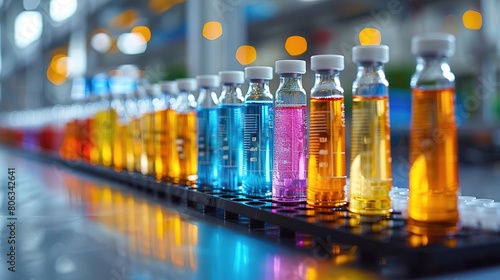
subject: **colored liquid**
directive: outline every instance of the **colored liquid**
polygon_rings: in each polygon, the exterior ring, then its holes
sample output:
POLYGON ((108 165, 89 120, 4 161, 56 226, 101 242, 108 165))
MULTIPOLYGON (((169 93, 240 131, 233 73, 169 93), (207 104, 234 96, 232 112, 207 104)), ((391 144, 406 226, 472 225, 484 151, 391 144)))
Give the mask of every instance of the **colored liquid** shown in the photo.
POLYGON ((273 199, 279 201, 304 201, 306 197, 307 165, 308 146, 307 131, 307 110, 305 105, 299 105, 295 106, 275 106, 274 157, 273 185, 272 195, 273 199))
POLYGON ((177 149, 178 127, 178 115, 176 111, 171 109, 166 109, 167 133, 167 142, 165 150, 166 150, 165 170, 167 170, 169 179, 172 180, 180 177, 180 169, 179 154, 177 149))
POLYGON ((167 146, 167 132, 168 128, 167 117, 167 112, 168 111, 164 110, 154 112, 154 158, 155 160, 154 165, 155 173, 155 178, 159 180, 166 180, 168 176, 167 175, 168 169, 165 168, 168 163, 166 158, 168 153, 167 146))
POLYGON ((113 138, 114 139, 113 150, 113 165, 116 171, 120 171, 126 169, 126 152, 127 148, 126 144, 127 144, 126 140, 127 132, 127 125, 118 123, 116 125, 115 134, 113 138))
POLYGON ((392 175, 389 114, 388 100, 388 96, 378 97, 368 97, 354 96, 353 101, 351 147, 350 193, 350 210, 355 213, 365 214, 382 215, 389 213, 391 204, 389 196, 389 192, 392 187, 392 175))
POLYGON ((197 178, 197 130, 196 132, 197 127, 196 112, 190 112, 188 113, 177 113, 177 138, 176 142, 179 161, 179 168, 180 170, 178 178, 181 182, 194 182, 197 178))
POLYGON ((274 107, 272 101, 264 103, 249 103, 245 104, 244 128, 244 144, 242 192, 248 195, 267 196, 271 196, 272 179, 273 153, 274 124, 274 107))
POLYGON ((223 189, 235 191, 238 190, 242 183, 243 167, 243 126, 244 108, 243 104, 230 105, 230 104, 219 105, 219 131, 218 135, 219 167, 219 187, 223 189))
POLYGON ((321 98, 312 98, 310 112, 310 142, 308 172, 307 200, 308 204, 319 206, 340 206, 345 204, 346 200, 344 188, 346 183, 345 136, 345 121, 344 98, 340 95, 339 97, 321 98))
POLYGON ((60 150, 60 154, 61 158, 69 160, 79 160, 78 145, 77 124, 77 120, 72 120, 66 123, 65 132, 65 136, 60 150))
POLYGON ((154 126, 154 113, 147 113, 142 116, 140 125, 141 127, 141 138, 143 150, 141 157, 141 172, 145 175, 153 175, 155 172, 155 168, 154 164, 155 160, 154 131, 155 133, 154 126))
POLYGON ((455 94, 454 89, 433 90, 426 90, 414 89, 412 103, 412 119, 410 135, 410 162, 409 185, 410 189, 409 206, 409 218, 415 221, 429 223, 441 223, 454 225, 458 222, 457 199, 459 186, 458 171, 457 136, 457 131, 455 117, 455 94))
POLYGON ((128 141, 130 142, 130 146, 126 145, 131 148, 132 153, 130 154, 127 153, 127 170, 141 172, 141 162, 142 150, 143 150, 141 137, 140 120, 137 118, 133 118, 129 124, 128 133, 128 141))
POLYGON ((116 121, 117 116, 115 109, 110 109, 108 110, 101 111, 96 114, 96 131, 92 132, 97 134, 97 147, 99 155, 99 163, 103 165, 108 167, 112 165, 113 161, 113 146, 114 142, 113 138, 114 132, 114 128, 116 121))
POLYGON ((218 150, 217 137, 219 116, 219 112, 217 108, 198 108, 197 112, 198 122, 198 185, 202 186, 203 185, 213 186, 217 185, 218 175, 218 150))

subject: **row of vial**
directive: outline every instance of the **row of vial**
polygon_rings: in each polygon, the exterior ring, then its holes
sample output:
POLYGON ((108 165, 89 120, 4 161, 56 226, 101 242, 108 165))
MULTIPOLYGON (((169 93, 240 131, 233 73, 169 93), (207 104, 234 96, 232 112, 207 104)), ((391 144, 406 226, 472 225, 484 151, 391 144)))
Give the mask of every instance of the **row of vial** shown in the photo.
MULTIPOLYGON (((93 117, 68 123, 68 131, 74 131, 74 135, 86 131, 87 141, 80 141, 69 132, 61 151, 64 158, 72 159, 70 141, 81 142, 81 157, 89 162, 154 175, 159 179, 178 181, 197 181, 197 185, 241 192, 248 195, 272 196, 275 201, 305 201, 314 206, 343 206, 347 201, 344 188, 346 184, 345 129, 344 94, 338 77, 344 66, 343 55, 316 55, 311 58, 311 68, 315 73, 315 82, 310 94, 310 105, 308 113, 306 93, 302 86, 302 76, 306 71, 306 62, 299 60, 281 60, 276 62, 275 70, 279 77, 279 86, 273 98, 268 84, 273 77, 272 67, 247 67, 244 71, 221 71, 218 76, 209 75, 163 83, 132 94, 125 91, 113 94, 113 98, 100 98, 98 111, 93 117), (244 82, 244 73, 248 82, 248 92, 244 96, 240 87, 244 82), (83 142, 96 144, 86 146, 83 142)), ((412 51, 417 57, 416 71, 411 80, 412 96, 412 119, 410 133, 409 218, 417 224, 422 223, 443 224, 455 227, 458 221, 457 201, 458 181, 454 78, 446 59, 454 53, 454 38, 451 34, 429 33, 412 38, 412 51)), ((382 215, 390 213, 391 207, 392 168, 389 117, 388 84, 384 72, 384 64, 389 61, 389 48, 383 45, 375 46, 357 46, 352 49, 353 61, 359 66, 352 88, 353 95, 349 197, 349 208, 353 213, 382 215)))

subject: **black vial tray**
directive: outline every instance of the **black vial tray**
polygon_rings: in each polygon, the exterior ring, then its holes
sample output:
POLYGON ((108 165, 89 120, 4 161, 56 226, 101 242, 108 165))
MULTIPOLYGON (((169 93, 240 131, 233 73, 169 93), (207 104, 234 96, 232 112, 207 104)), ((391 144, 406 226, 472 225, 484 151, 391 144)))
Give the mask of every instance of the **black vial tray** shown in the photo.
POLYGON ((408 233, 406 221, 398 212, 386 217, 352 215, 346 208, 314 208, 304 203, 292 203, 276 202, 264 197, 247 196, 231 192, 160 182, 152 178, 138 173, 125 171, 117 172, 111 168, 67 161, 51 156, 30 154, 29 156, 84 171, 119 182, 129 187, 151 194, 159 199, 182 205, 208 214, 222 211, 221 218, 229 220, 248 219, 247 225, 251 229, 258 229, 271 225, 279 228, 279 236, 292 237, 296 234, 309 234, 313 236, 316 243, 332 247, 338 244, 356 246, 362 260, 375 261, 383 258, 404 264, 409 275, 423 275, 446 271, 460 270, 480 266, 500 264, 500 233, 471 228, 462 228, 457 234, 444 236, 431 241, 425 238, 408 233))

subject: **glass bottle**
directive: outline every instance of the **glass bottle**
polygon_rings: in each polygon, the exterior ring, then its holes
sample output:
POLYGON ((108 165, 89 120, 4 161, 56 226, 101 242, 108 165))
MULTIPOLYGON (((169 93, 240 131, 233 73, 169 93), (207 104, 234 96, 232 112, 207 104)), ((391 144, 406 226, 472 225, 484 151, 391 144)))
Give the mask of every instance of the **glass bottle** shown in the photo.
POLYGON ((141 173, 144 175, 155 175, 155 169, 154 162, 155 164, 154 130, 154 117, 155 109, 153 103, 155 98, 161 95, 161 90, 159 84, 154 84, 152 85, 147 85, 144 91, 142 91, 143 95, 138 100, 138 107, 140 118, 141 142, 142 147, 141 160, 141 173))
POLYGON ((271 196, 272 184, 273 149, 274 129, 274 111, 273 96, 270 91, 269 86, 269 82, 273 77, 273 67, 255 66, 245 68, 245 76, 249 83, 248 91, 245 97, 244 120, 244 135, 243 139, 244 143, 242 190, 245 195, 262 196, 271 196))
POLYGON ((92 82, 95 94, 100 97, 97 107, 97 112, 95 116, 95 126, 91 134, 95 139, 96 149, 93 154, 94 161, 97 160, 97 163, 107 167, 112 166, 113 154, 113 144, 114 127, 116 116, 116 111, 111 106, 111 96, 109 88, 109 81, 107 75, 103 74, 94 75, 92 82))
POLYGON ((452 34, 440 33, 427 33, 412 38, 412 52, 417 58, 416 70, 411 80, 412 98, 412 114, 410 134, 409 210, 409 230, 418 234, 432 226, 440 227, 446 233, 455 232, 459 218, 457 207, 457 197, 459 189, 457 139, 457 129, 455 117, 455 96, 454 75, 451 71, 447 59, 453 55, 455 47, 455 38, 452 34))
POLYGON ((315 73, 315 83, 311 91, 310 102, 309 158, 308 171, 307 203, 316 206, 329 206, 338 207, 346 204, 345 190, 346 178, 345 141, 345 119, 344 92, 339 79, 339 71, 344 70, 344 57, 340 55, 316 55, 311 57, 311 68, 315 73))
POLYGON ((179 173, 178 178, 174 178, 174 182, 178 182, 190 184, 197 180, 197 131, 196 108, 197 104, 193 93, 196 91, 196 80, 192 78, 186 78, 184 79, 178 79, 177 82, 179 90, 175 105, 175 109, 177 113, 177 137, 176 142, 179 161, 179 173))
POLYGON ((219 129, 218 134, 219 168, 218 174, 219 178, 219 188, 232 191, 239 191, 242 182, 243 168, 243 137, 244 99, 242 95, 241 86, 244 82, 244 73, 241 71, 220 71, 219 75, 222 87, 222 91, 219 100, 219 129))
POLYGON ((302 86, 302 76, 306 71, 306 62, 302 60, 281 60, 276 61, 275 70, 279 75, 280 83, 275 96, 275 108, 274 139, 272 196, 273 200, 279 201, 300 202, 306 200, 307 166, 308 151, 307 114, 307 104, 306 93, 302 86))
POLYGON ((196 77, 199 90, 199 96, 197 102, 197 110, 198 132, 197 138, 198 148, 198 178, 197 182, 199 186, 216 186, 218 182, 218 147, 217 138, 219 117, 217 92, 219 87, 219 76, 215 75, 202 75, 196 77))
POLYGON ((354 46, 353 51, 353 61, 358 64, 357 76, 353 84, 353 97, 351 143, 350 196, 349 207, 351 212, 372 215, 386 215, 390 213, 391 205, 389 193, 392 187, 392 168, 389 114, 388 83, 385 77, 383 65, 389 61, 389 48, 383 44, 377 46, 354 46))
POLYGON ((155 111, 155 172, 157 180, 162 180, 169 181, 171 178, 178 177, 178 169, 179 165, 176 147, 176 114, 172 107, 175 101, 174 95, 178 92, 176 81, 165 81, 160 83, 162 94, 158 99, 154 101, 155 111))

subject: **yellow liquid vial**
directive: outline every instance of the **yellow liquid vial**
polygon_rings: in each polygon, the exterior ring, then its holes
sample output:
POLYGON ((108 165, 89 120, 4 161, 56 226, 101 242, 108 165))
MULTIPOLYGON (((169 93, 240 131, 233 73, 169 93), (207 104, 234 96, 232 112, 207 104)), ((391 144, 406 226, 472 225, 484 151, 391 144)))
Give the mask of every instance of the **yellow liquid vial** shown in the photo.
POLYGON ((155 160, 154 131, 154 113, 147 113, 142 116, 140 125, 141 129, 141 138, 143 150, 141 157, 141 173, 145 175, 154 175, 155 171, 155 167, 154 164, 155 160))
POLYGON ((164 165, 164 169, 167 174, 169 179, 172 180, 178 179, 180 176, 180 171, 179 154, 177 150, 178 119, 178 115, 176 111, 172 109, 166 109, 166 120, 167 124, 166 128, 167 136, 167 141, 164 155, 166 156, 165 160, 166 164, 164 165))
POLYGON ((344 188, 346 181, 345 140, 345 122, 344 99, 341 95, 337 97, 319 98, 311 98, 310 113, 310 143, 308 169, 307 203, 314 206, 330 206, 337 207, 346 204, 346 200, 344 188))
POLYGON ((133 163, 127 162, 127 170, 134 171, 141 172, 141 163, 142 149, 143 151, 141 136, 140 121, 137 117, 131 120, 129 127, 129 131, 128 138, 130 142, 131 146, 127 148, 132 151, 132 156, 127 155, 127 157, 133 159, 133 163), (132 167, 132 170, 128 168, 132 167), (131 166, 128 164, 133 164, 131 166))
POLYGON ((426 90, 414 89, 412 101, 412 120, 410 134, 410 162, 409 185, 410 190, 409 203, 409 222, 434 223, 454 228, 458 222, 459 218, 457 207, 457 197, 459 188, 458 169, 457 136, 457 131, 455 117, 455 89, 426 90))
POLYGON ((115 131, 113 139, 114 139, 113 150, 113 165, 116 171, 126 170, 126 159, 127 143, 126 139, 127 133, 127 124, 122 124, 118 122, 115 126, 115 131))
POLYGON ((167 159, 162 155, 167 153, 166 147, 167 137, 166 133, 167 125, 166 118, 167 120, 167 114, 166 110, 162 110, 154 112, 154 161, 154 175, 157 180, 166 180, 168 176, 166 167, 167 161, 163 161, 167 159))
POLYGON ((379 97, 371 97, 353 96, 351 148, 350 193, 349 207, 351 212, 370 215, 384 215, 389 214, 391 206, 389 192, 392 187, 392 165, 390 139, 390 132, 388 98, 387 96, 379 97))
POLYGON ((137 125, 137 121, 134 120, 136 119, 132 119, 127 125, 127 131, 125 139, 126 145, 126 155, 125 159, 126 165, 125 165, 127 170, 131 172, 135 171, 135 134, 134 134, 136 131, 135 126, 137 125))
POLYGON ((182 182, 194 182, 197 178, 197 121, 195 112, 191 112, 187 113, 178 113, 177 118, 177 136, 176 143, 180 169, 179 180, 182 182))
POLYGON ((116 121, 117 115, 115 109, 110 109, 101 111, 96 114, 96 121, 97 125, 96 129, 92 133, 97 134, 97 147, 99 155, 99 163, 104 166, 112 166, 113 162, 113 144, 114 128, 116 121))

